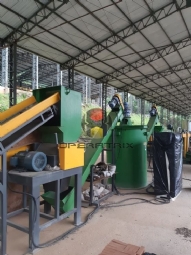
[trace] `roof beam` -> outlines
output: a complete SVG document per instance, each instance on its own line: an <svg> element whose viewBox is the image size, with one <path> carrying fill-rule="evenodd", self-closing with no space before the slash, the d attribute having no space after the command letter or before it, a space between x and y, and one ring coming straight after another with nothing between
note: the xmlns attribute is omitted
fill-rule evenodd
<svg viewBox="0 0 191 255"><path fill-rule="evenodd" d="M81 52L85 53L85 51L84 51L77 46L71 43L70 43L61 37L55 34L48 30L47 30L43 27L39 25L37 25L39 28L52 35L53 36L54 36L65 43L66 43L73 47L77 49ZM32 36L29 34L27 34L27 36L49 47L65 55L69 58L70 58L71 60L72 56L68 54L68 53L61 50L60 49L48 44L49 43L43 42L37 38ZM98 71L103 73L105 76L107 73L100 69L92 66L89 64L87 64L82 61L80 61L86 65L91 67ZM24 18L23 16L18 13L15 12L5 6L2 6L5 8L14 13L18 15L19 17ZM1 21L0 22L0 23L6 26L7 26L13 30L15 29L11 26ZM106 65L114 69L115 70L113 67L107 64ZM100 60L95 57L94 57L97 61ZM36 2L40 3L39 0L36 0ZM48 9L49 9L49 7L45 7ZM71 24L73 27L75 26Z"/></svg>
<svg viewBox="0 0 191 255"><path fill-rule="evenodd" d="M185 38L185 39L178 41L180 42L175 43L163 48L158 50L158 52L155 52L145 57L143 58L145 59L140 59L132 63L130 64L132 65L127 65L112 73L107 75L100 78L100 80L105 81L103 82L109 81L118 77L121 72L124 74L125 74L144 65L147 65L149 61L149 63L151 63L163 57L160 56L166 57L164 56L166 56L191 45L191 39L189 38Z"/></svg>
<svg viewBox="0 0 191 255"><path fill-rule="evenodd" d="M156 48L148 39L136 26L126 14L121 10L119 6L116 5L116 7L126 18L141 34L155 50L157 53L158 51ZM158 23L162 30L168 38L170 41L172 43L170 39L162 27L159 22L153 14L153 10L152 13L150 7L145 0L143 0L151 13L151 15L156 22ZM129 45L128 45L126 41L122 40L122 42L134 52L142 59L144 60L144 56L143 58L142 55ZM160 86L160 85L155 82L145 75L139 70L136 70L141 74L147 79L148 79L153 82L157 85ZM155 72L159 74L159 73L155 67L153 66L147 61L147 65L148 64L153 68ZM131 66L131 63L129 63L120 57L118 55L118 58L125 62L126 62L126 64ZM164 57L162 56L161 56L166 64L171 68L171 67ZM169 81L164 75L163 77L166 81L172 85L171 81ZM180 76L177 73L173 71L177 77L181 80L182 80ZM112 0L110 1L114 4L116 3ZM109 29L106 25L105 27L110 31L110 27ZM128 77L127 74L123 74L127 77ZM99 20L96 16L95 18L98 20ZM133 82L137 83L137 81L135 81ZM88 9L84 7L86 10ZM131 76L130 78L133 80ZM144 84L138 83L142 85ZM78 0L75 1L79 2ZM79 5L83 6L82 4ZM115 55L117 54L112 53ZM183 61L182 58L181 60ZM99 82L101 81L100 79Z"/></svg>
<svg viewBox="0 0 191 255"><path fill-rule="evenodd" d="M7 37L3 39L3 42L4 46L10 45L18 41L24 36L28 33L30 32L44 20L48 18L48 17L62 6L67 3L68 3L69 0L62 0L62 3L56 7L55 2L55 0L48 0L46 4L42 4L36 12L28 18L25 18L23 22L18 26L20 27L15 28ZM52 2L53 7L50 12L46 8L46 7L51 4ZM0 4L0 6L5 7L4 5ZM14 11L10 9L10 11L14 13ZM16 13L15 11L15 15L17 15Z"/></svg>
<svg viewBox="0 0 191 255"><path fill-rule="evenodd" d="M183 79L183 84L182 81L180 81L173 83L173 86L172 84L168 84L164 86L159 87L161 88L155 87L148 88L143 89L144 91L144 93L146 93L150 91L155 90L156 93L161 93L168 90L177 89L177 88L182 86L186 86L186 87L183 91L181 87L181 92L179 93L187 91L188 92L190 91L187 89L187 85L191 85L191 77L189 78L187 78Z"/></svg>
<svg viewBox="0 0 191 255"><path fill-rule="evenodd" d="M180 103L178 103L174 99L173 94L171 99L169 96L169 94L164 94L159 97L155 94L151 93L149 94L148 95L149 97L150 95L154 103L155 102L165 102L165 101L169 103L167 104L171 104L175 106L175 105L179 106L178 105L180 106ZM181 108L185 110L187 108L184 106ZM140 97L144 97L144 95L140 95ZM175 95L178 97L179 95L180 94ZM168 95L168 100L167 98ZM179 101L180 102L180 98ZM169 100L170 99L172 100Z"/></svg>
<svg viewBox="0 0 191 255"><path fill-rule="evenodd" d="M98 18L97 17L97 16L90 11L89 10L86 6L85 6L78 0L75 1L81 6L88 12L96 19L100 22L105 26L106 26L109 31L113 34L115 33L108 27ZM84 53L86 52L84 51L83 51L78 47L74 45L70 44L71 45L79 50ZM116 71L116 70L113 66L106 63L104 64L112 68ZM113 55L115 53L113 52L108 49ZM97 61L101 61L95 57L94 57ZM124 82L119 80L119 82L126 84ZM50 33L52 32L48 31L46 31ZM56 35L52 33L55 37ZM120 59L124 61L122 58ZM123 38L122 41L124 42ZM95 67L92 68L96 69ZM144 75L143 73L140 74ZM63 41L65 40L63 39L62 39ZM83 62L83 60L80 61ZM63 69L63 64L62 67ZM119 37L118 35L117 37Z"/></svg>
<svg viewBox="0 0 191 255"><path fill-rule="evenodd" d="M156 97L156 95L151 95L151 98L145 99L152 102L154 102L158 105L165 107L173 111L175 110L173 109L179 109L183 111L181 112L185 112L188 108L184 107L180 107L182 106L175 103L177 102L171 102L164 97L161 96L160 98Z"/></svg>
<svg viewBox="0 0 191 255"><path fill-rule="evenodd" d="M111 27L109 27L101 20L94 14L83 4L79 1L81 0L74 0L82 7L94 17L94 19L98 20L104 27L106 27L107 30L113 34L114 34L118 37L119 37L114 31L109 28ZM137 54L138 54L138 56L143 58L142 56L123 39L121 41L128 47ZM127 63L125 64L130 64L127 61L122 58L118 56L112 51L110 52L113 54L121 60L125 62ZM126 73L125 76L131 79L135 82L137 81L127 75ZM158 72L157 69L148 63L155 71L156 72ZM137 70L139 73L145 77L147 77L139 70ZM167 81L168 82L171 84L171 82L166 78L165 78ZM161 86L160 85L153 81L157 86ZM132 24L132 22L128 17L128 19ZM118 6L116 7L119 9L121 9ZM110 66L111 67L114 69L115 69L114 67ZM114 3L114 1L112 0L111 1ZM140 84L140 85L144 86L141 84ZM170 68L170 65L169 66Z"/></svg>
<svg viewBox="0 0 191 255"><path fill-rule="evenodd" d="M29 33L27 36L40 43L45 45L50 48L53 49L61 54L65 55L69 58L72 58L72 56L57 47L56 47L45 42L40 41L38 38L32 37ZM100 69L92 66L90 64L86 64L86 63L82 61L83 64L91 67L92 68L93 68L98 71L104 73L106 75L107 73ZM7 24L0 20L0 24L4 24L2 25L7 26L13 30L14 30L14 27L11 26ZM48 30L46 31L45 29L45 31L50 33L51 34L55 36L61 40L67 43L65 40L48 31ZM32 51L32 50L28 50L34 54L35 54L37 53ZM25 50L27 49L25 49L21 46L19 46L21 49ZM74 47L75 47L80 50L77 46L71 45ZM38 55L44 58L45 57L39 54ZM38 25L41 29L42 27ZM21 16L20 14L17 15ZM51 59L48 60L52 61ZM93 78L95 78L94 76Z"/></svg>
<svg viewBox="0 0 191 255"><path fill-rule="evenodd" d="M51 35L57 36L49 31L46 32L53 34ZM37 40L37 38L33 38L36 40ZM73 46L77 48L79 47ZM63 38L62 40L64 41ZM107 65L109 66L108 63ZM121 82L123 83L122 80ZM45 31L46 31L46 30L45 29ZM29 34L29 36L30 36L30 35ZM110 67L111 67L111 66L110 65ZM115 70L115 69L114 68L114 70ZM132 80L133 80L133 79L132 78Z"/></svg>
<svg viewBox="0 0 191 255"><path fill-rule="evenodd" d="M147 57L143 57L139 54L141 58L137 61L135 63L139 65L141 65L140 66L134 65L134 63L129 64L122 68L116 72L113 72L114 75L110 74L102 77L99 79L103 81L101 82L105 82L119 76L121 72L118 72L122 70L124 74L135 69L136 69L142 65L143 65L144 62L145 66L147 64L154 68L152 65L150 65L151 61L151 59L147 59ZM145 0L143 0L145 4L148 8L150 13L153 18L159 25L161 29L164 33L170 42L171 47L169 48L171 49L175 49L175 45L174 44L169 37L166 32L161 25L159 21L154 14L154 12L153 11ZM159 57L157 58L162 58L167 65L168 65L170 69L171 67L164 57L163 54L163 50L165 49L160 50L155 47L141 31L140 32L141 34L155 50L155 56ZM117 6L116 6L120 11L127 19L127 20L133 24L133 23L125 13ZM178 50L177 51L178 53L183 64L185 64L184 63L183 59ZM175 73L180 79L182 78L178 76L172 68L173 73ZM176 3L174 1L175 6L177 7ZM138 29L135 24L136 29L138 30ZM191 72L188 70L190 74L191 74ZM180 11L180 8L177 9ZM166 53L168 54L168 50ZM114 2L113 0L110 1ZM152 56L153 54L149 55ZM189 40L190 42L190 37ZM154 60L156 59L155 57Z"/></svg>
<svg viewBox="0 0 191 255"><path fill-rule="evenodd" d="M139 20L132 25L131 22L128 26L116 33L116 35L112 33L112 35L100 42L99 42L89 49L87 49L85 53L81 53L77 56L64 63L65 66L69 67L73 67L80 63L82 61L84 61L96 55L106 49L118 43L132 35L150 26L156 22L152 17L151 15L147 15L147 16ZM157 19L157 20L161 20L171 15L177 11L175 3L168 3L168 4L162 7L157 10L153 11ZM186 7L186 0L181 0L180 7L180 9L185 9Z"/></svg>
<svg viewBox="0 0 191 255"><path fill-rule="evenodd" d="M161 24L156 18L150 6L147 2L146 0L143 0L151 14L156 21L159 26L171 44L174 44L170 37ZM184 64L184 60L180 52L179 51L178 49L177 53L179 56L182 63ZM183 82L182 78L173 70L173 73ZM174 2L178 11L180 12L181 10L175 1ZM169 67L169 68L171 67L167 61L164 57L162 57L165 62ZM188 68L187 70L190 75L191 75L191 72Z"/></svg>
<svg viewBox="0 0 191 255"><path fill-rule="evenodd" d="M176 5L177 10L179 10L179 12L185 27L189 37L191 38L191 34L186 22L184 17L182 13L182 11L179 4L178 4L177 0L173 0L173 1ZM188 2L188 0L187 0L187 4ZM188 8L188 3L187 6ZM190 0L189 1L191 2Z"/></svg>
<svg viewBox="0 0 191 255"><path fill-rule="evenodd" d="M169 75L179 71L191 69L191 60L186 62L185 63L174 66L168 69L158 73L147 75L147 77L139 80L139 84L146 84L152 81L157 80L161 78L164 78L164 76L169 76ZM134 82L122 87L122 89L135 88L140 85L137 85L137 82ZM180 83L182 83L181 81Z"/></svg>

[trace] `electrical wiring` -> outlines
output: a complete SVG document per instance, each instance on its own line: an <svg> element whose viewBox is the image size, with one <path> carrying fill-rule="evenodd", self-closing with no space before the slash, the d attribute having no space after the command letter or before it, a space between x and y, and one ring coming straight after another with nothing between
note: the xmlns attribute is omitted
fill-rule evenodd
<svg viewBox="0 0 191 255"><path fill-rule="evenodd" d="M22 195L26 195L32 198L33 201L35 206L35 211L34 209L35 212L34 219L33 219L35 223L37 215L37 213L36 198L30 194L26 192L22 192L16 191L9 187L11 186L7 185L8 188L11 192ZM41 197L39 195L39 197L37 199Z"/></svg>
<svg viewBox="0 0 191 255"><path fill-rule="evenodd" d="M86 225L88 222L99 209L100 208L98 204L94 204L92 205L96 206L94 210L89 214L88 215L86 219L82 224L71 229L57 237L51 240L40 245L35 245L34 240L33 241L33 245L37 248L45 248L50 246L56 243L61 240L63 240L68 237L68 235L72 234L82 227Z"/></svg>
<svg viewBox="0 0 191 255"><path fill-rule="evenodd" d="M129 195L140 194L138 195L142 194L140 195L144 194L147 194L148 196L148 193L141 192L131 192L123 193L119 192L119 191L115 185L114 183L114 190L115 190L117 195L124 196ZM146 189L144 188L140 188L142 189L138 189L141 190ZM150 184L147 186L148 187ZM132 191L132 189L130 190Z"/></svg>
<svg viewBox="0 0 191 255"><path fill-rule="evenodd" d="M191 181L191 179L183 178L182 179L184 180Z"/></svg>
<svg viewBox="0 0 191 255"><path fill-rule="evenodd" d="M37 215L37 206L35 197L30 194L29 193L16 191L9 187L11 186L7 185L8 189L12 192L17 194L26 195L28 196L33 200L35 208L34 209L33 224L32 224L34 228L35 221L36 223ZM32 241L34 245L34 240L33 231L32 229ZM40 197L39 195L38 199ZM36 247L35 244L34 246Z"/></svg>
<svg viewBox="0 0 191 255"><path fill-rule="evenodd" d="M142 198L127 198L117 202L108 204L106 205L101 205L96 203L94 204L95 208L86 218L86 219L83 223L78 226L76 226L63 234L47 242L37 245L34 240L34 233L32 229L32 242L34 247L37 248L45 248L55 244L56 243L61 240L65 239L68 235L72 234L81 228L86 225L93 216L99 209L110 208L121 207L146 203L154 205L160 205L169 204L170 200L167 198L155 198L150 200ZM37 202L36 200L31 194L22 192L15 191L13 190L8 186L9 189L13 192L19 194L24 194L28 196L33 200L35 207L35 211L33 219L34 224L37 218ZM128 193L120 193L116 187L116 185L114 188L116 192L117 195L125 196L127 195L138 194L143 195L141 194L146 194L148 195L149 193L134 192ZM131 201L133 200L138 200L139 202L129 203L121 204L127 201ZM149 184L146 189L146 192L149 187L151 187L151 184Z"/></svg>
<svg viewBox="0 0 191 255"><path fill-rule="evenodd" d="M147 203L155 205L169 204L170 202L170 200L168 199L157 199L157 198L150 200L145 199L141 198L128 198L123 200L122 200L118 202L106 205L104 205L100 206L101 209L106 208L121 207L126 206L139 204L143 203ZM120 204L126 201L130 201L131 200L138 200L141 202L137 202L128 204Z"/></svg>
<svg viewBox="0 0 191 255"><path fill-rule="evenodd" d="M149 195L155 195L155 196L157 195L156 191L152 192L148 190L152 187L152 183L150 184L145 188L146 190L146 192L134 192L124 193L120 193L116 187L117 186L114 186L115 192L116 190L117 195L123 196L130 195L134 195L138 194L140 195L144 194ZM155 202L158 202L162 204L164 203L167 204L165 203L170 203L170 195L168 191L166 191L167 197L168 198L157 198L150 200L139 198L129 198L129 200L136 199L134 200L139 200L149 203L155 204ZM122 200L122 202L127 200L125 199L126 200Z"/></svg>
<svg viewBox="0 0 191 255"><path fill-rule="evenodd" d="M43 243L39 245L36 244L34 240L34 234L32 229L32 242L34 247L37 248L45 248L50 246L61 240L65 239L68 235L73 233L79 229L80 228L87 224L87 223L99 209L99 205L98 204L94 204L92 205L96 206L94 210L89 214L88 215L86 219L82 224L71 229L57 237L47 242ZM37 206L35 197L28 193L21 192L13 190L8 184L8 189L12 192L18 194L26 195L33 199L33 200L35 207L35 211L33 219L33 226L36 221L37 217ZM39 195L38 199L40 197Z"/></svg>

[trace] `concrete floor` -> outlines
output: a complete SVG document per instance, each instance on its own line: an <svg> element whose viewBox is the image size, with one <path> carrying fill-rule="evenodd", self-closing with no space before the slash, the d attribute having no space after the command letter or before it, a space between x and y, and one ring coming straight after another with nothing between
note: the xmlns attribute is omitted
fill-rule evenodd
<svg viewBox="0 0 191 255"><path fill-rule="evenodd" d="M154 253L158 255L191 255L191 232L187 231L188 238L176 233L176 228L186 228L191 230L191 182L183 179L183 190L177 199L169 204L163 205L140 204L114 208L99 210L87 224L73 234L69 235L66 239L61 241L50 247L36 250L36 255L56 255L60 254L69 255L99 255L103 249L112 239L116 239L128 243L140 246L145 246L147 252ZM12 228L8 227L8 248L7 255L18 255L27 254L28 239L28 235ZM43 231L41 235L41 242L47 241L61 234L72 227L72 223L73 217L70 218ZM191 165L184 165L183 177L191 179ZM15 217L14 221L19 222L27 226L27 213L21 216ZM121 200L127 197L113 196L106 201L108 203L113 203ZM83 220L93 208L82 208ZM146 195L129 195L128 197L138 197L152 199L152 196ZM149 174L148 179L151 180L151 174Z"/></svg>

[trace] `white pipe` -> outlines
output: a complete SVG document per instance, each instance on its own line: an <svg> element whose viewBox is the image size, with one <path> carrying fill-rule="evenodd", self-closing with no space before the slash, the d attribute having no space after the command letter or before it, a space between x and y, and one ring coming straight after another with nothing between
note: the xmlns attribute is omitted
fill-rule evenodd
<svg viewBox="0 0 191 255"><path fill-rule="evenodd" d="M114 173L115 175L116 170L116 166L114 165L108 164L108 171L103 171L104 177L112 177L113 175Z"/></svg>

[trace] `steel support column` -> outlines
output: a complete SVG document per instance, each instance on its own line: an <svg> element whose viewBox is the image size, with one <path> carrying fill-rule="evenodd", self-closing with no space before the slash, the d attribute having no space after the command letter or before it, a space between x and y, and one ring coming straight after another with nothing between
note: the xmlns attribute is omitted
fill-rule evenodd
<svg viewBox="0 0 191 255"><path fill-rule="evenodd" d="M102 107L102 86L104 85L100 84L99 85L99 106Z"/></svg>
<svg viewBox="0 0 191 255"><path fill-rule="evenodd" d="M179 127L182 127L181 119L181 115L180 113L178 118L179 120Z"/></svg>
<svg viewBox="0 0 191 255"><path fill-rule="evenodd" d="M139 98L137 98L137 114L141 113L141 99Z"/></svg>
<svg viewBox="0 0 191 255"><path fill-rule="evenodd" d="M141 125L144 125L145 123L145 100L143 99L141 99Z"/></svg>
<svg viewBox="0 0 191 255"><path fill-rule="evenodd" d="M126 91L124 91L124 102L128 102L128 92Z"/></svg>
<svg viewBox="0 0 191 255"><path fill-rule="evenodd" d="M173 111L170 111L170 123L174 128L173 121Z"/></svg>
<svg viewBox="0 0 191 255"><path fill-rule="evenodd" d="M57 86L61 85L61 77L60 64L57 64Z"/></svg>
<svg viewBox="0 0 191 255"><path fill-rule="evenodd" d="M2 49L2 78L1 85L5 88L5 92L8 87L8 47L4 49Z"/></svg>
<svg viewBox="0 0 191 255"><path fill-rule="evenodd" d="M74 69L73 68L69 68L68 71L68 85L70 89L74 90Z"/></svg>
<svg viewBox="0 0 191 255"><path fill-rule="evenodd" d="M182 122L183 124L183 117L182 113L180 117L181 125L181 129L183 127Z"/></svg>
<svg viewBox="0 0 191 255"><path fill-rule="evenodd" d="M171 125L173 126L173 122L172 113L173 113L170 109L169 114L169 120Z"/></svg>
<svg viewBox="0 0 191 255"><path fill-rule="evenodd" d="M14 44L10 46L10 62L9 60L10 68L10 82L9 99L9 105L10 107L16 104L17 102L17 83L16 85L17 81L17 46L18 45Z"/></svg>
<svg viewBox="0 0 191 255"><path fill-rule="evenodd" d="M63 75L63 71L60 71L60 84L62 87L63 82L62 84Z"/></svg>
<svg viewBox="0 0 191 255"><path fill-rule="evenodd" d="M177 112L177 127L181 127L180 126L179 114Z"/></svg>
<svg viewBox="0 0 191 255"><path fill-rule="evenodd" d="M91 78L89 77L87 77L87 102L90 103L91 103Z"/></svg>
<svg viewBox="0 0 191 255"><path fill-rule="evenodd" d="M85 99L86 105L88 102L88 91L87 93L88 87L88 78L86 75L85 80Z"/></svg>
<svg viewBox="0 0 191 255"><path fill-rule="evenodd" d="M163 111L164 109L161 105L160 110L160 117L159 115L160 119L160 123L163 125L164 122L163 121L164 115L163 114L164 112Z"/></svg>
<svg viewBox="0 0 191 255"><path fill-rule="evenodd" d="M176 126L177 130L179 126L179 121L178 114L176 114Z"/></svg>
<svg viewBox="0 0 191 255"><path fill-rule="evenodd" d="M102 121L103 135L105 136L107 132L107 127L106 123L107 115L107 84L103 83L102 86L102 115L103 113ZM104 151L103 149L101 156L102 162L104 162Z"/></svg>
<svg viewBox="0 0 191 255"><path fill-rule="evenodd" d="M38 89L38 57L37 55L33 55L33 59L32 72L32 89L35 90L33 89Z"/></svg>
<svg viewBox="0 0 191 255"><path fill-rule="evenodd" d="M171 110L167 109L167 124L171 124L170 121L170 111Z"/></svg>
<svg viewBox="0 0 191 255"><path fill-rule="evenodd" d="M131 95L130 94L129 100L129 104L131 111L132 113L133 111L133 101L134 97Z"/></svg>
<svg viewBox="0 0 191 255"><path fill-rule="evenodd" d="M72 88L74 91L74 69L72 67L72 78L71 76L72 80Z"/></svg>
<svg viewBox="0 0 191 255"><path fill-rule="evenodd" d="M175 113L174 111L172 117L173 115L172 119L173 117L173 125L175 132L177 128L175 117L176 119Z"/></svg>
<svg viewBox="0 0 191 255"><path fill-rule="evenodd" d="M0 182L0 254L2 255L6 255L7 237L7 164L6 153L4 152L1 156L0 171L1 169Z"/></svg>
<svg viewBox="0 0 191 255"><path fill-rule="evenodd" d="M102 122L105 123L106 121L107 113L106 115L107 105L107 84L103 83L102 86L102 104L103 118Z"/></svg>
<svg viewBox="0 0 191 255"><path fill-rule="evenodd" d="M86 104L87 103L86 100L86 78L87 77L83 76L82 89L82 102Z"/></svg>

